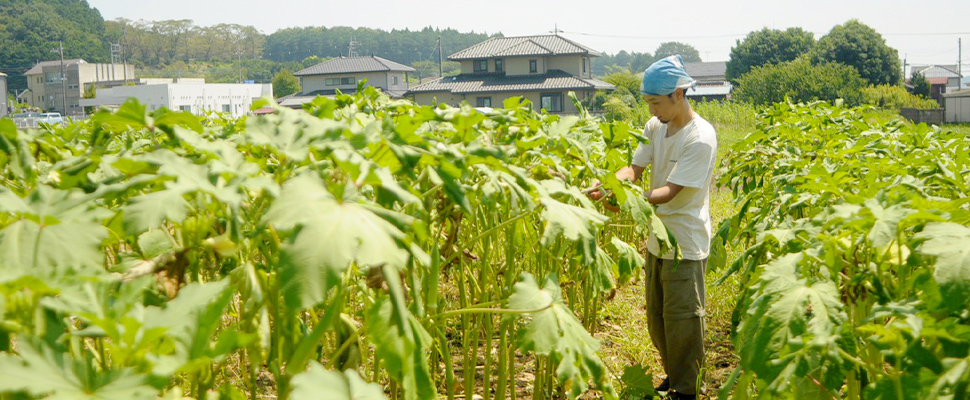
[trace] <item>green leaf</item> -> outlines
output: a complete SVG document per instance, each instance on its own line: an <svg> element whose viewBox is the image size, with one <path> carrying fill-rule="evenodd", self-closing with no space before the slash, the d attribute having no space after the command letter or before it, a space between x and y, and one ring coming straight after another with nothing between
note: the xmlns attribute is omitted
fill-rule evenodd
<svg viewBox="0 0 970 400"><path fill-rule="evenodd" d="M543 207L541 214L542 218L545 222L545 228L542 238L542 246L551 246L556 240L563 238L576 244L587 263L595 262L596 246L596 240L595 229L606 221L607 217L594 210L563 203L551 198L543 198L539 201Z"/></svg>
<svg viewBox="0 0 970 400"><path fill-rule="evenodd" d="M525 310L544 309L527 315L531 320L519 331L518 344L525 351L533 351L541 355L550 356L557 366L556 375L562 385L568 389L571 398L576 398L588 390L587 383L591 380L603 391L603 395L608 398L617 398L616 394L609 382L604 364L597 354L600 344L585 329L572 311L563 304L560 289L554 275L547 276L541 290L532 275L525 273L513 287L513 293L508 300L508 308Z"/></svg>
<svg viewBox="0 0 970 400"><path fill-rule="evenodd" d="M939 285L946 305L952 310L959 310L970 301L970 228L954 223L931 223L926 225L925 229L916 236L916 240L926 240L918 249L923 254L936 257L933 263L934 269L934 278Z"/></svg>
<svg viewBox="0 0 970 400"><path fill-rule="evenodd" d="M351 202L339 202L324 186L319 178L309 175L303 175L286 182L279 198L273 203L263 220L284 231L294 231L293 236L283 245L280 263L280 290L288 307L297 311L322 303L329 290L339 282L339 277L352 261L361 266L374 266L387 265L403 269L408 258L408 252L401 242L405 236L399 229L364 206Z"/></svg>
<svg viewBox="0 0 970 400"><path fill-rule="evenodd" d="M635 398L640 399L652 397L655 393L653 382L653 374L645 367L640 365L625 366L621 379L623 390L621 398Z"/></svg>
<svg viewBox="0 0 970 400"><path fill-rule="evenodd" d="M634 275L639 270L644 266L645 261L638 250L625 242L614 236L610 241L617 254L616 261L620 281L624 282Z"/></svg>
<svg viewBox="0 0 970 400"><path fill-rule="evenodd" d="M180 289L177 296L162 307L147 307L144 312L144 329L163 328L167 330L167 336L175 345L166 351L156 350L156 354L149 356L155 363L153 374L167 377L178 372L194 372L207 366L218 358L227 355L233 346L211 346L215 341L215 334L222 326L223 313L234 292L228 289L229 279L204 284L192 283ZM220 341L226 340L220 337Z"/></svg>
<svg viewBox="0 0 970 400"><path fill-rule="evenodd" d="M375 345L375 355L393 379L399 382L404 390L406 400L431 399L436 397L435 386L425 353L431 348L432 340L429 334L420 323L406 308L402 309L387 297L380 297L367 313L366 326L369 340Z"/></svg>
<svg viewBox="0 0 970 400"><path fill-rule="evenodd" d="M152 228L162 227L165 222L180 223L186 219L188 212L188 204L184 197L185 192L181 189L167 189L138 196L131 199L128 204L122 207L125 229L129 235L147 231Z"/></svg>
<svg viewBox="0 0 970 400"><path fill-rule="evenodd" d="M148 376L136 374L129 370L119 370L97 371L82 362L73 362L67 354L62 355L30 338L22 337L18 339L18 349L21 359L9 354L0 354L0 393L20 392L24 391L34 396L62 400L89 399L96 400L145 399L154 398L159 390L147 384Z"/></svg>
<svg viewBox="0 0 970 400"><path fill-rule="evenodd" d="M104 273L103 267L105 259L101 249L101 241L107 237L107 230L97 223L89 222L67 222L50 225L41 225L33 221L24 219L15 222L0 230L0 265L0 282L14 280L24 275L32 275L44 277L76 275L96 276Z"/></svg>
<svg viewBox="0 0 970 400"><path fill-rule="evenodd" d="M355 370L347 370L342 373L327 370L317 362L312 362L308 370L294 376L291 381L292 389L290 398L294 400L387 400L379 384L364 382Z"/></svg>

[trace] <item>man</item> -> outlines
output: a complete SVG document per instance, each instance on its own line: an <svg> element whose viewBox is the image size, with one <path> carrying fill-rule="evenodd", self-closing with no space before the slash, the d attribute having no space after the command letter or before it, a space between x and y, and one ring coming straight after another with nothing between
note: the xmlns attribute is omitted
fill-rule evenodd
<svg viewBox="0 0 970 400"><path fill-rule="evenodd" d="M648 242L648 253L645 268L648 329L654 345L658 350L667 376L657 390L668 391L668 397L674 399L696 399L700 368L704 358L705 273L711 236L709 197L716 157L717 140L713 126L694 112L685 96L686 92L695 82L685 71L681 57L677 55L659 60L645 70L640 90L654 117L646 125L643 133L650 143L639 145L631 165L616 172L618 179L639 181L647 165L651 166L650 190L644 195L656 208L656 213L672 233L680 248L681 259L675 260L672 250L662 254L655 234L651 232ZM597 200L605 194L595 189L589 196Z"/></svg>

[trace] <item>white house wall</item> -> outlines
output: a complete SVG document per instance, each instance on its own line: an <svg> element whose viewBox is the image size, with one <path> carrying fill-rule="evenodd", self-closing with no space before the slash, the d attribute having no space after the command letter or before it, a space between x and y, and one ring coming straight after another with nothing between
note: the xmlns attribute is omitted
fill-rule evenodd
<svg viewBox="0 0 970 400"><path fill-rule="evenodd" d="M246 114L250 111L253 101L265 96L272 96L271 85L263 84L212 84L174 83L170 84L123 86L97 90L96 99L82 99L83 106L118 106L130 98L135 98L150 111L164 108L189 111L197 115L202 115L208 112L224 112L236 118Z"/></svg>
<svg viewBox="0 0 970 400"><path fill-rule="evenodd" d="M950 123L963 123L970 122L970 97L950 97L945 99L945 122Z"/></svg>

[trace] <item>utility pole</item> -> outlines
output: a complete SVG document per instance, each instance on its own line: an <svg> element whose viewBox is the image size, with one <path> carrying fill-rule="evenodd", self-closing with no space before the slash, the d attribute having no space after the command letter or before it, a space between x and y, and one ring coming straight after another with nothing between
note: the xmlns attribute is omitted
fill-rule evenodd
<svg viewBox="0 0 970 400"><path fill-rule="evenodd" d="M125 85L128 86L127 65L125 52L126 42L126 36L127 24L123 28L123 36L121 46L121 52L123 68L123 73L125 81Z"/></svg>
<svg viewBox="0 0 970 400"><path fill-rule="evenodd" d="M958 55L957 70L958 76L959 74L962 79L962 38L958 38Z"/></svg>
<svg viewBox="0 0 970 400"><path fill-rule="evenodd" d="M443 71L442 50L441 41L441 37L439 34L438 39L438 51L439 55L438 59L439 71L439 77L443 77Z"/></svg>
<svg viewBox="0 0 970 400"><path fill-rule="evenodd" d="M58 50L60 57L60 74L62 93L62 99L63 115L66 116L67 114L66 89L66 74L64 61L63 50L63 44L60 40Z"/></svg>

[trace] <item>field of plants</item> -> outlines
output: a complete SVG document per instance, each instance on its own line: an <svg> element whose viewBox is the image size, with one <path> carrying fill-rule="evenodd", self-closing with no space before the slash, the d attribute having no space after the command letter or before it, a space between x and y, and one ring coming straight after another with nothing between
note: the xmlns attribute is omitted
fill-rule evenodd
<svg viewBox="0 0 970 400"><path fill-rule="evenodd" d="M733 398L828 399L964 399L970 396L970 193L970 139L966 132L942 130L884 119L872 109L852 109L821 103L806 105L777 104L764 112L758 130L736 145L720 181L734 191L740 212L721 223L714 246L738 242L744 254L728 266L724 275L741 274L743 292L736 307L734 340L741 361L722 397L732 390Z"/></svg>
<svg viewBox="0 0 970 400"><path fill-rule="evenodd" d="M616 180L612 172L628 163L639 138L629 125L591 117L538 114L515 98L488 114L470 108L422 107L366 89L357 95L318 99L303 112L280 108L272 115L232 120L161 110L150 113L134 102L74 124L20 132L9 119L0 123L0 399L181 399L367 399L640 398L654 385L641 364L612 371L595 336L613 296L642 266L640 247L649 229L658 232L666 246L675 246L637 187ZM779 104L763 113L757 130L734 145L719 178L739 203L718 229L711 265L727 284L739 284L743 292L735 308L733 340L741 363L720 390L722 398L869 399L964 399L970 382L970 138L964 133L909 126L867 110L820 103L807 105ZM581 191L598 178L624 211L607 215Z"/></svg>
<svg viewBox="0 0 970 400"><path fill-rule="evenodd" d="M470 397L477 386L498 399L517 396L516 376L529 375L529 391L535 398L574 397L592 390L606 397L617 397L591 334L600 308L618 282L629 278L643 261L636 247L649 227L664 229L636 188L616 181L611 171L627 163L636 140L625 124L602 125L590 117L536 115L529 104L506 103L506 108L484 115L472 109L420 107L367 90L360 95L317 100L307 112L279 109L277 114L240 120L200 119L189 114L162 110L151 113L131 102L114 113L102 111L83 123L19 132L9 120L0 120L2 184L0 191L0 312L0 391L3 398L181 398L264 398L319 398L321 392L335 393L330 398L388 397L410 399ZM600 178L636 218L637 226L606 227L607 217L579 189Z"/></svg>

